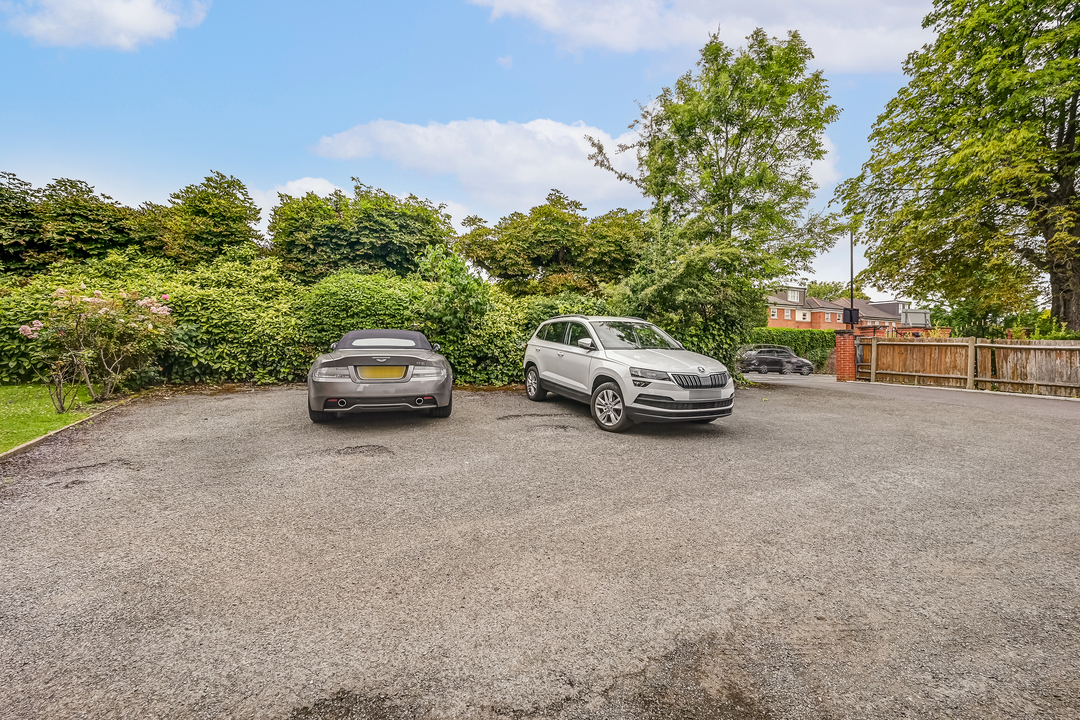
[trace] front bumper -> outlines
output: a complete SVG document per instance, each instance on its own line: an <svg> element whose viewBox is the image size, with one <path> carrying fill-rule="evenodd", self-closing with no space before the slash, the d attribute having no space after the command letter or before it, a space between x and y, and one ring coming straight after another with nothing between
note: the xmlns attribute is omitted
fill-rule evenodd
<svg viewBox="0 0 1080 720"><path fill-rule="evenodd" d="M732 384L727 387L713 392L703 391L674 391L660 388L645 390L638 393L626 407L627 414L634 422L677 422L697 420L714 419L731 415L734 407L734 389Z"/></svg>
<svg viewBox="0 0 1080 720"><path fill-rule="evenodd" d="M449 375L442 378L417 378L402 382L398 381L380 382L376 381L359 384L349 380L315 380L309 376L307 385L309 409L315 411L346 413L426 410L447 405L451 402L453 380Z"/></svg>

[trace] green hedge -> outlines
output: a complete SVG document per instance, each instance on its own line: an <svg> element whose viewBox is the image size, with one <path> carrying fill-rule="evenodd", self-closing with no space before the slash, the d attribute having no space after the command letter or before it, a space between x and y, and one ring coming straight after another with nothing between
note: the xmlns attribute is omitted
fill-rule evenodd
<svg viewBox="0 0 1080 720"><path fill-rule="evenodd" d="M312 360L348 330L378 327L419 329L441 346L461 384L502 385L522 381L523 344L543 320L559 314L607 314L611 311L601 299L570 293L554 296L513 297L498 288L475 281L475 288L456 275L467 271L444 265L441 274L399 276L389 273L366 274L344 269L308 287L286 278L277 257L258 257L253 250L236 250L207 265L186 269L159 258L149 258L133 252L111 254L106 259L56 264L48 272L27 278L0 275L0 384L34 380L38 371L31 359L32 341L17 333L19 326L46 317L58 286L73 291L134 291L150 296L168 295L177 330L174 344L139 383L247 381L265 383L303 380ZM778 329L757 329L748 342L785 344L822 366L833 344L833 332ZM696 350L699 338L689 336L681 339ZM463 293L470 295L468 313Z"/></svg>
<svg viewBox="0 0 1080 720"><path fill-rule="evenodd" d="M826 363L830 353L835 347L835 331L831 330L798 329L792 328L754 328L748 339L747 344L771 344L784 345L790 347L796 355L807 359L814 363L816 369L821 370Z"/></svg>
<svg viewBox="0 0 1080 720"><path fill-rule="evenodd" d="M553 315L571 313L605 314L604 302L578 295L514 298L496 288L484 286L482 311L463 332L460 318L439 318L444 306L431 302L447 289L414 275L404 278L389 273L367 274L343 270L308 288L284 278L278 258L259 258L250 252L238 251L195 269L181 269L166 260L149 258L133 253L116 253L101 261L61 263L32 278L0 276L0 384L35 380L37 370L31 360L31 341L18 333L19 326L46 317L58 286L74 291L135 291L148 295L166 295L177 325L174 347L158 358L156 369L141 381L198 382L248 381L262 383L303 380L313 358L351 329L391 327L423 330L433 342L439 342L454 368L458 383L501 385L522 381L523 344L540 322Z"/></svg>

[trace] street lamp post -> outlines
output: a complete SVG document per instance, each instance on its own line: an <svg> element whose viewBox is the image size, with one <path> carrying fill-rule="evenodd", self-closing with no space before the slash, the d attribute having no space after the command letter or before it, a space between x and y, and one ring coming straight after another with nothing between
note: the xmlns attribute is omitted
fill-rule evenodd
<svg viewBox="0 0 1080 720"><path fill-rule="evenodd" d="M852 228L849 232L850 260L850 267L849 288L850 292L849 305L849 318L852 331L856 321L854 303L853 266L854 268L854 232Z"/></svg>

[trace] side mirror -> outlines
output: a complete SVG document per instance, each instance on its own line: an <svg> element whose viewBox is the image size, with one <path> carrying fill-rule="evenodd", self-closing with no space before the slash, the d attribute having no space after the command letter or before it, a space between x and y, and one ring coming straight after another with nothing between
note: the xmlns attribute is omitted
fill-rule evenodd
<svg viewBox="0 0 1080 720"><path fill-rule="evenodd" d="M588 351L592 351L596 349L595 345L592 338L582 338L577 341L578 346Z"/></svg>
<svg viewBox="0 0 1080 720"><path fill-rule="evenodd" d="M437 342L432 344L433 351L437 352L441 352L441 347L439 343L438 344Z"/></svg>
<svg viewBox="0 0 1080 720"><path fill-rule="evenodd" d="M335 342L330 345L330 351L332 352L336 350L338 345L339 344Z"/></svg>

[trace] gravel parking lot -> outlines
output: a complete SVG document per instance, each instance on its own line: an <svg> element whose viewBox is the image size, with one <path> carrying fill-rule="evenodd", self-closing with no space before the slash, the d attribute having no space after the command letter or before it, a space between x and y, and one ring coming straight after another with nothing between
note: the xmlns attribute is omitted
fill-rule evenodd
<svg viewBox="0 0 1080 720"><path fill-rule="evenodd" d="M306 418L303 389L184 395L133 404L0 465L0 716L7 718L758 718L1076 718L1080 713L1080 403L918 389L845 386L812 377L738 391L734 416L709 425L651 425L618 436L598 431L582 405L556 399L532 404L520 392L456 393L454 417L372 416L315 427Z"/></svg>

